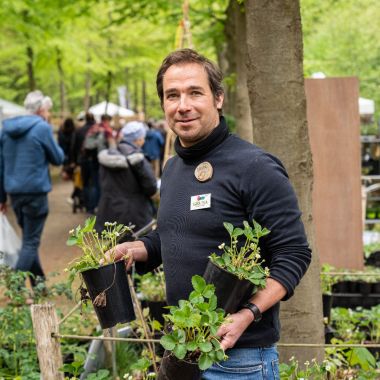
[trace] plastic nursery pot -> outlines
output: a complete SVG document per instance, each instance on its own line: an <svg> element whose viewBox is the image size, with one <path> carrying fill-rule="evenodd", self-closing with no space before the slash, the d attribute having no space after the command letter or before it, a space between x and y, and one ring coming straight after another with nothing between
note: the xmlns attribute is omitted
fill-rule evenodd
<svg viewBox="0 0 380 380"><path fill-rule="evenodd" d="M203 276L207 283L212 283L215 287L215 294L217 298L217 302L218 306L226 311L226 313L234 313L241 308L239 307L250 299L255 287L250 281L243 279L241 280L236 276L219 267L209 260L209 261Z"/></svg>
<svg viewBox="0 0 380 380"><path fill-rule="evenodd" d="M106 265L99 268L81 272L102 329L113 327L118 323L126 323L135 320L135 315L126 272L124 260L118 262Z"/></svg>
<svg viewBox="0 0 380 380"><path fill-rule="evenodd" d="M366 295L371 293L372 287L372 283L364 282L359 282L359 290L361 294Z"/></svg>
<svg viewBox="0 0 380 380"><path fill-rule="evenodd" d="M146 305L149 309L149 313L152 319L157 321L164 325L165 321L164 320L163 314L167 314L169 310L164 307L168 306L166 301L152 301L146 300L145 303Z"/></svg>
<svg viewBox="0 0 380 380"><path fill-rule="evenodd" d="M159 371L158 375L157 380L201 380L201 372L198 366L198 363L193 363L178 359L175 355L168 351L165 351L163 357Z"/></svg>
<svg viewBox="0 0 380 380"><path fill-rule="evenodd" d="M329 322L330 320L331 310L333 302L333 298L332 295L328 294L324 294L322 295L323 307L323 317L328 319Z"/></svg>

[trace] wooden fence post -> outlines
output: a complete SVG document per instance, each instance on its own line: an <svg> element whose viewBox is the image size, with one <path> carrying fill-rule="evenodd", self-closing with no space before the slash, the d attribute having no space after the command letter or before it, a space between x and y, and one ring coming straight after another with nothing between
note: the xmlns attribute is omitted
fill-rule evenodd
<svg viewBox="0 0 380 380"><path fill-rule="evenodd" d="M64 373L59 371L59 368L63 366L60 343L58 339L52 337L52 333L59 333L57 315L53 304L46 304L40 305L32 305L31 309L31 313L34 330L36 341L37 352L41 374L43 380L64 380Z"/></svg>

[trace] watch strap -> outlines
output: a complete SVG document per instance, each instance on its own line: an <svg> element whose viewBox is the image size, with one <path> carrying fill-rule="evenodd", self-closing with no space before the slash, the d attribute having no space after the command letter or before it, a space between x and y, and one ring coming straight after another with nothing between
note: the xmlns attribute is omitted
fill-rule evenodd
<svg viewBox="0 0 380 380"><path fill-rule="evenodd" d="M254 319L253 323L259 322L262 318L262 314L259 308L253 303L248 302L241 307L244 308L249 309L252 313L254 317Z"/></svg>

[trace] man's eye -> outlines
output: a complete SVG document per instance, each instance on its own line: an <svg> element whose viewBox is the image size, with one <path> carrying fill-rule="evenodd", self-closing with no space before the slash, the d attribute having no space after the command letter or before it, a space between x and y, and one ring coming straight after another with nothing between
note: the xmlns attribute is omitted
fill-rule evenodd
<svg viewBox="0 0 380 380"><path fill-rule="evenodd" d="M177 94L173 93L172 94L168 94L167 97L167 99L173 99L177 97Z"/></svg>
<svg viewBox="0 0 380 380"><path fill-rule="evenodd" d="M196 96L202 95L203 94L199 91L193 91L192 90L191 95Z"/></svg>

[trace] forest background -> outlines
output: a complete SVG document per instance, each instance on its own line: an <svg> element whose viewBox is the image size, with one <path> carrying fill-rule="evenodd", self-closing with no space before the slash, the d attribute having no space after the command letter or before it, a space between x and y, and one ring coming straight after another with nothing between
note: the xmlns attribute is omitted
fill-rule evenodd
<svg viewBox="0 0 380 380"><path fill-rule="evenodd" d="M140 111L145 111L147 117L162 118L162 113L155 90L155 76L162 59L179 45L183 0L120 0L116 1L106 0L15 0L11 1L0 0L0 98L21 104L27 92L36 88L51 96L55 104L54 109L57 115L75 114L105 99L119 104L118 87L127 88L126 99L128 107ZM315 72L322 72L327 76L358 76L360 81L360 96L376 100L376 104L380 105L380 53L377 22L380 18L380 8L377 0L300 0L301 7L304 47L304 73L306 78ZM226 29L227 9L231 0L191 0L189 11L193 48L218 62L222 68L226 66L223 60L226 53ZM226 69L225 85L234 86L235 77L233 71ZM242 45L246 41L242 36Z"/></svg>

